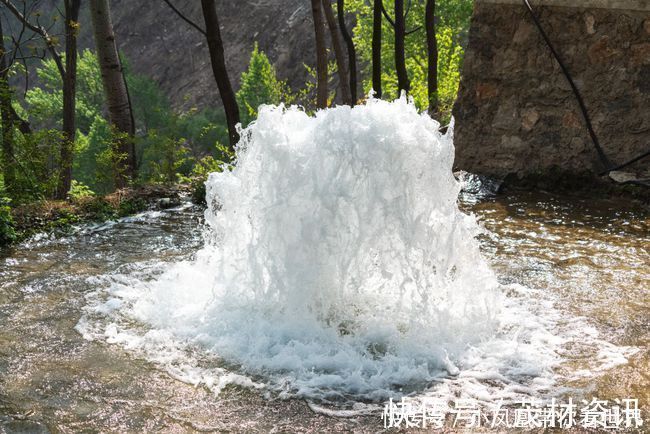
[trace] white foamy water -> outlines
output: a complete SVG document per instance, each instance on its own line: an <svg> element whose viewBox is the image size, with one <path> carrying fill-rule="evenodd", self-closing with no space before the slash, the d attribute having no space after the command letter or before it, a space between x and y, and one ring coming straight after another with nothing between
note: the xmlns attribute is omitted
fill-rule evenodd
<svg viewBox="0 0 650 434"><path fill-rule="evenodd" d="M501 288L481 254L475 236L481 232L473 217L460 212L456 204L460 186L451 173L454 153L451 133L441 136L436 122L402 98L392 103L374 100L352 109L346 106L320 111L312 118L298 108L262 107L258 120L243 132L234 169L209 176L206 245L193 259L168 266L160 263L142 264L91 281L99 289L88 296L89 303L77 328L85 337L121 344L165 366L177 378L218 389L231 382L280 392L281 396L301 396L323 401L382 400L413 392L444 396L466 395L485 400L546 392L553 382L552 368L561 361L556 351L566 340L558 336L557 319L549 300L537 300L534 291L519 287Z"/></svg>

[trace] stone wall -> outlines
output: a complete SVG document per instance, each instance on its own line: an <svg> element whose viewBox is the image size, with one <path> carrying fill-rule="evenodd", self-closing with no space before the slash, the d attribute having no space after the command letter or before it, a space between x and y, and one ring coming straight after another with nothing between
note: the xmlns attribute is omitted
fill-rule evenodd
<svg viewBox="0 0 650 434"><path fill-rule="evenodd" d="M476 0L458 99L454 112L456 120L456 168L480 174L500 177L515 174L520 177L535 176L560 171L597 173L603 169L586 129L579 107L569 85L521 1L513 0ZM650 149L650 0L530 0L542 24L582 93L597 135L606 153L614 163L621 163ZM649 177L650 157L630 167L638 174Z"/></svg>

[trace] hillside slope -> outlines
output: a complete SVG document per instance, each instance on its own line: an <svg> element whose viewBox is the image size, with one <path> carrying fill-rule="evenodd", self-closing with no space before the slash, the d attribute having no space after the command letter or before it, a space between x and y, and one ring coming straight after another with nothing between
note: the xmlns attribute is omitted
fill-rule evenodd
<svg viewBox="0 0 650 434"><path fill-rule="evenodd" d="M148 75L155 79L171 100L174 107L181 109L212 106L219 100L218 91L212 74L207 46L204 36L174 14L163 1L149 2L135 2L131 0L113 0L111 4L115 31L119 48L126 56L133 71ZM286 80L294 88L301 87L308 78L303 64L313 64L315 60L310 6L306 0L217 0L222 36L224 40L227 65L234 88L238 89L241 72L245 70L255 41L259 43L260 49L266 53L276 68L280 79ZM174 5L203 28L200 2L195 0L174 0ZM86 21L81 37L81 45L92 47L90 22Z"/></svg>

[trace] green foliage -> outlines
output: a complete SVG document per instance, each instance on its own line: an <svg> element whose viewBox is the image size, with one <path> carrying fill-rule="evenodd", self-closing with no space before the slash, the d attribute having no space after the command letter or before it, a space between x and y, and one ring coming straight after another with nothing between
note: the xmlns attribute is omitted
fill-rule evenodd
<svg viewBox="0 0 650 434"><path fill-rule="evenodd" d="M14 223L11 212L10 203L10 199L2 196L0 196L0 246L6 245L12 243L16 238L16 233L14 227Z"/></svg>
<svg viewBox="0 0 650 434"><path fill-rule="evenodd" d="M204 183L209 172L222 170L234 157L223 143L229 142L224 110L191 108L177 113L154 79L130 72L126 63L126 78L132 103L136 129L135 145L138 164L138 183L173 183L179 180L190 182L198 201L204 200L205 189ZM23 106L14 102L16 111L31 122L34 133L23 135L16 130L14 135L16 163L14 169L17 186L12 191L14 203L18 204L50 197L56 187L60 154L62 111L62 81L54 61L46 59L37 66L38 84L27 92ZM98 61L93 51L84 50L78 58L76 116L77 131L74 145L73 187L69 197L74 201L91 202L93 192L101 195L114 190L119 163L126 156L119 153L116 144L125 139L114 131L105 115L105 100ZM472 7L472 0L438 0L436 24L439 54L438 71L439 103L443 122L448 120L457 91L463 54ZM241 75L241 87L237 93L242 123L245 127L255 119L260 105L301 102L309 112L314 108L315 70L305 65L309 78L304 87L295 93L291 92L286 83L278 79L274 67L255 43L247 70ZM427 85L427 55L424 25L424 1L411 2L406 29L419 29L406 37L407 68L412 85L411 95L419 109L425 110L428 104ZM347 9L355 15L354 37L365 93L371 89L371 72L372 9L367 0L347 0ZM393 29L387 20L383 19L382 74L384 97L388 99L397 97L397 83L395 70ZM331 83L336 70L335 62L330 59L328 70L331 102L337 90ZM13 75L23 73L21 64L16 62L9 73ZM393 0L384 0L388 13L393 11Z"/></svg>
<svg viewBox="0 0 650 434"><path fill-rule="evenodd" d="M78 201L82 199L95 196L95 193L86 185L76 180L72 180L71 188L67 196L73 201Z"/></svg>
<svg viewBox="0 0 650 434"><path fill-rule="evenodd" d="M466 40L473 4L473 0L437 0L436 5L436 31L439 52L438 71L439 102L443 122L450 118L451 109L457 93L464 50L463 46ZM411 94L417 107L424 111L428 106L427 75L427 56L426 37L424 27L424 12L425 2L412 2L406 22L407 31L421 28L406 37L405 46L407 70L411 81ZM355 14L357 25L354 29L354 37L364 78L363 84L364 92L369 92L372 86L371 76L372 54L372 23L373 17L371 4L363 0L350 0L345 4L348 11ZM397 97L397 78L395 70L394 47L394 30L385 17L382 21L382 76L383 98L392 99ZM391 17L394 4L393 0L384 0L385 7Z"/></svg>
<svg viewBox="0 0 650 434"><path fill-rule="evenodd" d="M113 205L107 201L105 197L92 195L90 196L82 196L72 201L77 207L79 214L83 216L85 221L104 221L116 218L118 213Z"/></svg>
<svg viewBox="0 0 650 434"><path fill-rule="evenodd" d="M271 64L267 56L261 51L259 51L257 42L256 42L252 53L247 71L242 73L240 83L240 89L237 93L237 98L240 110L240 114L242 126L246 127L249 123L257 117L257 111L260 105L267 104L279 105L284 99L286 101L288 95L285 82L278 80L275 69Z"/></svg>
<svg viewBox="0 0 650 434"><path fill-rule="evenodd" d="M173 117L170 103L155 81L148 77L129 73L127 68L127 73L126 77L132 103L132 107L138 133L145 136L150 130L161 130L167 127Z"/></svg>
<svg viewBox="0 0 650 434"><path fill-rule="evenodd" d="M122 217L135 214L144 211L147 207L147 203L141 198L134 197L136 198L130 198L120 201L119 206L117 212L119 217Z"/></svg>
<svg viewBox="0 0 650 434"><path fill-rule="evenodd" d="M190 183L192 195L192 201L197 204L206 204L206 191L205 184L210 173L217 172L221 172L226 164L222 161L217 160L210 156L207 156L196 162L189 177L182 180Z"/></svg>
<svg viewBox="0 0 650 434"><path fill-rule="evenodd" d="M103 116L104 96L99 65L95 54L89 50L84 50L78 58L77 73L76 108L75 119L77 130L75 141L75 155L73 161L73 177L99 192L105 193L112 190L114 174L112 170L113 164L106 166L105 161L96 158L108 149L114 139L108 122ZM28 90L25 99L27 107L26 112L33 126L37 129L47 128L51 131L61 128L63 107L62 80L54 61L46 58L36 70L41 85Z"/></svg>
<svg viewBox="0 0 650 434"><path fill-rule="evenodd" d="M139 183L176 182L178 174L188 175L193 161L207 154L226 161L229 157L217 145L229 140L223 110L208 109L202 110L192 109L180 114L174 112L169 101L155 81L145 76L132 74L127 71L126 76L132 102L136 127L136 153L139 164ZM104 96L99 65L95 54L86 49L78 58L75 153L73 161L73 178L99 194L105 194L115 189L114 180L119 169L119 162L126 157L118 152L116 146L123 138L114 131L104 114ZM25 175L20 174L21 190L29 200L50 196L56 184L62 109L62 81L55 63L50 59L42 61L36 71L39 78L39 86L30 89L25 96L26 109L17 106L18 111L30 120L36 132L29 137L21 137L17 146Z"/></svg>
<svg viewBox="0 0 650 434"><path fill-rule="evenodd" d="M61 77L54 61L46 58L36 70L40 85L28 90L25 97L30 120L39 128L61 128L63 107L63 86ZM97 116L101 117L104 100L100 69L95 54L89 50L85 50L79 55L77 64L76 115L76 127L83 132L87 132Z"/></svg>
<svg viewBox="0 0 650 434"><path fill-rule="evenodd" d="M294 97L294 99L303 103L304 107L309 114L313 114L317 106L316 96L315 92L317 87L317 73L316 68L303 64L309 78L302 89L298 91ZM333 77L337 70L336 62L331 60L328 64L328 69L327 73L328 79L328 106L332 104L336 94L335 90L332 85Z"/></svg>
<svg viewBox="0 0 650 434"><path fill-rule="evenodd" d="M153 80L147 77L136 75L127 75L138 133L136 140L136 151L139 161L139 182L170 183L177 181L177 175L185 176L190 173L193 161L205 155L212 155L220 159L229 159L218 144L228 142L228 134L224 112L222 110L208 109L201 110L191 109L184 113L176 114L171 109L171 104Z"/></svg>
<svg viewBox="0 0 650 434"><path fill-rule="evenodd" d="M42 129L27 135L15 134L15 171L17 188L13 199L18 203L28 202L51 196L55 189L58 178L57 168L60 155L60 145L62 138L61 132L56 129Z"/></svg>
<svg viewBox="0 0 650 434"><path fill-rule="evenodd" d="M140 169L140 177L145 180L156 183L172 183L176 181L178 171L188 173L191 168L191 161L189 157L189 150L184 140L158 133L156 130L152 130L146 137L139 138L137 142L138 148L142 150L142 157L143 163Z"/></svg>

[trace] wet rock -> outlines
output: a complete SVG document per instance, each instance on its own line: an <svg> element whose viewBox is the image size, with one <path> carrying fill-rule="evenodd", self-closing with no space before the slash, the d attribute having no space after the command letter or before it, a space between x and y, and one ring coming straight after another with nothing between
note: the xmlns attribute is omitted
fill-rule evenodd
<svg viewBox="0 0 650 434"><path fill-rule="evenodd" d="M161 209L167 209L176 207L181 205L181 200L178 198L173 198L165 197L158 200L158 207Z"/></svg>

